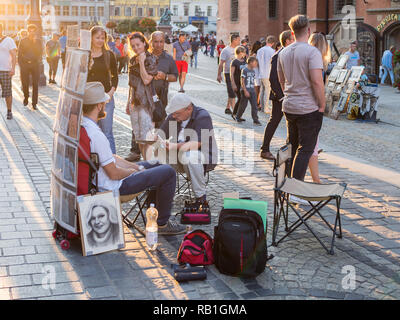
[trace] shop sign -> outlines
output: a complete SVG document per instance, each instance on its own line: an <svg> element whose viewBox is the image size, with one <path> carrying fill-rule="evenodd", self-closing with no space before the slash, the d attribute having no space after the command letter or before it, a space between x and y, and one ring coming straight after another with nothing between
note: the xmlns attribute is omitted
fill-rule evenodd
<svg viewBox="0 0 400 320"><path fill-rule="evenodd" d="M391 15L387 15L377 27L376 29L380 32L384 29L385 26L391 22L396 21L400 21L400 14L389 14Z"/></svg>

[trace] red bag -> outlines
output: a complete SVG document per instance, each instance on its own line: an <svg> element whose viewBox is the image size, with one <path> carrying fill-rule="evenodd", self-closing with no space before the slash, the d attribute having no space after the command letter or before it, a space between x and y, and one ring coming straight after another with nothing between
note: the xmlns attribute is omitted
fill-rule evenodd
<svg viewBox="0 0 400 320"><path fill-rule="evenodd" d="M84 195L97 191L97 172L99 168L98 157L96 153L91 153L90 144L91 141L89 137L85 128L81 125L80 133L78 153L78 176L77 191L77 195ZM93 184L93 180L96 180L96 185Z"/></svg>
<svg viewBox="0 0 400 320"><path fill-rule="evenodd" d="M192 265L210 265L214 263L213 250L213 241L212 237L205 232L201 230L195 230L185 235L181 245L178 252L177 259L180 264L188 263Z"/></svg>

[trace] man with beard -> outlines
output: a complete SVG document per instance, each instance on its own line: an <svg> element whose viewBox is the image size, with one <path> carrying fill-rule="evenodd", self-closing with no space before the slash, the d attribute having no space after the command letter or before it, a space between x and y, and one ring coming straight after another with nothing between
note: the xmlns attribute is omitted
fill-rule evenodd
<svg viewBox="0 0 400 320"><path fill-rule="evenodd" d="M104 91L103 83L97 82L90 82L86 84L83 102L83 114L82 125L86 130L91 141L90 143L91 153L97 153L100 167L97 173L98 177L97 182L97 186L100 192L109 191L119 191L120 195L128 195L138 193L153 188L155 189L155 205L159 213L158 220L158 233L164 235L173 235L185 233L185 227L169 219L171 212L176 183L176 173L172 166L146 162L131 163L112 153L110 143L96 122L106 116L105 110L105 104L110 98Z"/></svg>

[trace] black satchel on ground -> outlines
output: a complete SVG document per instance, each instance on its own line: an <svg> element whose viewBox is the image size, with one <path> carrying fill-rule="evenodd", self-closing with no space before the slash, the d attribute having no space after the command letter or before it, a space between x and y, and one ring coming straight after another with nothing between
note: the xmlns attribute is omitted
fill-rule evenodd
<svg viewBox="0 0 400 320"><path fill-rule="evenodd" d="M256 212L250 210L234 209L222 209L219 218L218 226L214 227L214 248L213 246L215 264L217 268L221 273L233 276L242 277L255 277L264 271L268 257L266 241L266 236L262 219Z"/></svg>

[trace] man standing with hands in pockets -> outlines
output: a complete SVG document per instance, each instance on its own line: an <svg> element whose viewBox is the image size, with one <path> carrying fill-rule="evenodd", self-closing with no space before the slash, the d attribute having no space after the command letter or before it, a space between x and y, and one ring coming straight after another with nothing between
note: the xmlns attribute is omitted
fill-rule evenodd
<svg viewBox="0 0 400 320"><path fill-rule="evenodd" d="M322 123L324 109L326 105L323 78L323 62L321 53L317 48L308 44L308 40L311 32L308 18L303 15L298 15L291 18L289 22L289 26L295 38L295 42L281 51L278 60L278 73L279 81L284 92L283 109L286 118L288 131L288 142L292 144L292 156L293 162L291 174L292 177L299 180L304 180L310 158L314 150Z"/></svg>

